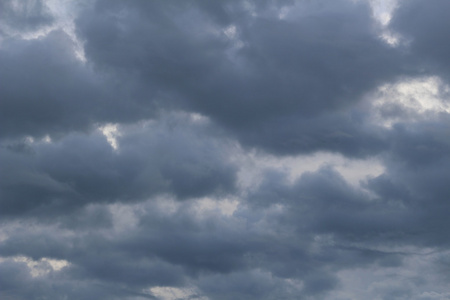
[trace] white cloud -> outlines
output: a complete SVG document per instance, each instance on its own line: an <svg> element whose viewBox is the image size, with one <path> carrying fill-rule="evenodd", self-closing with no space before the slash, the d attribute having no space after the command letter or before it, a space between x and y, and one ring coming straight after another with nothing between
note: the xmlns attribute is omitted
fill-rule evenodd
<svg viewBox="0 0 450 300"><path fill-rule="evenodd" d="M59 271L63 268L70 265L69 261L64 260L60 260L48 258L45 257L38 260L33 260L32 258L25 256L16 256L11 259L16 262L22 262L26 264L30 270L30 274L34 277L42 276L52 271Z"/></svg>
<svg viewBox="0 0 450 300"><path fill-rule="evenodd" d="M98 128L106 138L108 142L114 150L118 150L119 145L117 141L117 136L118 138L121 134L118 127L118 124L107 124Z"/></svg>
<svg viewBox="0 0 450 300"><path fill-rule="evenodd" d="M208 300L209 298L202 296L198 296L198 291L195 290L197 289L190 287L184 288L166 287L158 286L149 289L150 292L157 297L162 300L169 300L186 299L190 299L190 297L195 296L195 299L202 300Z"/></svg>
<svg viewBox="0 0 450 300"><path fill-rule="evenodd" d="M331 166L345 178L347 182L356 187L358 187L361 180L365 180L368 177L374 177L384 173L384 167L380 161L375 157L371 157L364 159L351 159L338 154L327 152L317 152L312 154L281 157L265 154L253 152L243 154L238 158L241 168L239 172L239 182L243 188L250 188L258 185L262 177L263 172L269 169L278 170L289 174L289 179L293 182L305 172L313 172L324 166Z"/></svg>
<svg viewBox="0 0 450 300"><path fill-rule="evenodd" d="M385 84L378 88L373 97L372 103L373 121L379 125L389 128L399 122L415 122L433 118L440 113L450 113L450 104L448 96L450 89L438 76L431 76L430 77L407 79L395 83Z"/></svg>

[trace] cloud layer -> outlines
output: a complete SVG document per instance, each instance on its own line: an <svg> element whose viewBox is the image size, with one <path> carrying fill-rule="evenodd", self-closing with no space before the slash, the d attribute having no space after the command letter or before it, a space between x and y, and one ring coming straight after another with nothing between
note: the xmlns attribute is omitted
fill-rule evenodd
<svg viewBox="0 0 450 300"><path fill-rule="evenodd" d="M380 1L183 1L80 1L75 4L53 1L10 1L0 3L0 166L0 299L13 299L449 299L450 244L447 235L450 192L450 119L448 57L446 38L448 2L443 0L386 2Z"/></svg>

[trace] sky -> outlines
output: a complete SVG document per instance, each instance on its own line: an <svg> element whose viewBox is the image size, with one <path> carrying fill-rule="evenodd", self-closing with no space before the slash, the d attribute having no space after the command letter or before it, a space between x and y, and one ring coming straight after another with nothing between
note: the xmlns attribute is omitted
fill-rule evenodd
<svg viewBox="0 0 450 300"><path fill-rule="evenodd" d="M233 299L406 300L450 299L450 112L450 43L448 37L450 0L226 0L222 1L4 0L0 1L0 298L7 300L38 299L211 300Z"/></svg>

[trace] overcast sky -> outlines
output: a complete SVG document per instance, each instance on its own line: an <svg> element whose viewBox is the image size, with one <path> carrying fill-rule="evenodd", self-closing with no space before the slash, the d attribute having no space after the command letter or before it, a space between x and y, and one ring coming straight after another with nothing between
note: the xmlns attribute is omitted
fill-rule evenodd
<svg viewBox="0 0 450 300"><path fill-rule="evenodd" d="M450 48L450 1L446 0L229 0L223 1L65 0L0 0L0 298L7 300L49 299L202 300L241 299L314 299L331 300L450 299Z"/></svg>

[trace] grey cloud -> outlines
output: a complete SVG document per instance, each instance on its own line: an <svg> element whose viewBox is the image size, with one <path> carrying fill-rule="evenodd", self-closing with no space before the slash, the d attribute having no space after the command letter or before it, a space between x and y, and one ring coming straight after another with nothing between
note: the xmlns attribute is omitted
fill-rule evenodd
<svg viewBox="0 0 450 300"><path fill-rule="evenodd" d="M273 213L270 206L255 208L240 206L233 216L227 217L205 212L199 220L193 213L192 202L182 202L175 211L162 210L153 202L147 202L137 207L139 219L137 226L130 231L114 232L110 229L93 233L76 227L70 230L76 235L68 235L56 230L37 233L16 232L0 245L0 255L26 255L37 260L43 257L69 260L73 265L62 272L69 283L85 280L108 285L112 283L137 292L149 285L167 285L182 287L189 282L200 288L201 292L213 299L227 299L234 296L239 299L252 298L274 299L281 297L292 298L305 296L324 297L340 285L335 275L336 271L373 265L383 268L402 267L402 260L408 253L372 250L374 246L408 242L402 234L396 234L391 230L409 229L397 220L402 214L388 215L399 210L395 207L386 207L378 202L370 203L360 193L348 186L338 174L328 168L317 172L304 175L292 186L269 180L260 186L265 188L278 187L270 197L272 203L287 205L287 210ZM360 246L347 246L349 241ZM88 284L85 289L88 293L92 287ZM283 191L286 197L276 197ZM316 240L317 236L323 236L323 240Z"/></svg>
<svg viewBox="0 0 450 300"><path fill-rule="evenodd" d="M191 4L186 11L169 3L165 5L136 2L131 5L116 2L112 5L99 1L93 10L82 15L77 21L80 36L85 42L87 56L101 69L114 72L125 80L131 74L134 81L138 80L142 86L141 93L147 94L155 89L182 107L202 112L225 126L245 144L256 145L273 152L288 153L309 152L311 147L343 152L351 156L352 141L345 140L346 135L358 140L367 132L355 132L358 122L345 121L351 114L321 117L321 113L333 111L358 102L364 93L384 82L391 80L405 72L403 65L408 59L403 53L386 45L374 31L368 6L362 3L354 4L344 1L327 5L305 5L311 12L306 15L296 14L296 7L289 19L282 20L275 14L254 4L256 16L240 2L230 2L226 4L216 4L218 10L228 12L229 17L227 23L217 22L215 15L210 16L211 10ZM280 146L277 137L281 137L288 141L299 139L298 135L306 135L307 139L329 126L334 127L345 126L340 137L329 137L320 142ZM226 25L235 27L235 40L228 38L224 32ZM304 128L303 134L289 128ZM329 149L335 142L344 146ZM307 121L312 116L319 116L318 120ZM369 150L356 150L358 155ZM334 132L325 132L321 135L332 135ZM325 118L325 124L319 118ZM198 21L192 22L193 16Z"/></svg>
<svg viewBox="0 0 450 300"><path fill-rule="evenodd" d="M215 275L210 277L202 278L200 281L200 285L208 296L214 299L281 299L285 298L288 299L292 298L303 299L300 295L300 289L286 283L281 280L274 280L274 278L268 274L263 272L254 271L252 272L239 272L228 275Z"/></svg>
<svg viewBox="0 0 450 300"><path fill-rule="evenodd" d="M255 146L259 147L267 151L281 155L288 155L294 153L311 153L325 149L329 151L340 153L350 157L365 157L376 154L385 149L388 142L388 133L384 129L375 127L367 124L366 121L369 116L363 112L355 109L321 114L318 116L301 118L297 115L290 114L264 121L264 123L256 127L251 126L243 130L238 131L237 134L244 145Z"/></svg>
<svg viewBox="0 0 450 300"><path fill-rule="evenodd" d="M344 299L349 298L418 299L447 298L448 254L449 171L448 114L444 109L448 93L442 84L434 96L444 101L440 111L423 113L394 103L381 107L380 117L395 121L390 128L374 122L373 102L378 86L426 75L448 78L445 36L447 1L401 1L388 27L411 41L394 47L382 40L368 3L361 1L202 1L166 2L101 0L81 6L75 13L75 32L84 48L86 61L76 58L77 43L60 27L39 38L27 40L18 35L3 34L0 49L0 217L0 297L7 299L164 299L165 288L184 299ZM350 183L332 162L293 178L286 168L296 172L304 166L285 166L284 158L301 154L317 154L320 150L342 158L345 170L356 158L377 160L383 168L382 173ZM23 33L52 24L43 2L32 1L28 17L11 10L12 2L2 2L4 21ZM113 148L99 128L116 123L118 149ZM300 157L308 170L321 155ZM68 265L57 271L48 259L66 261ZM375 174L377 170L351 170L346 173L366 173ZM246 175L258 185L245 186ZM44 273L35 277L36 268Z"/></svg>
<svg viewBox="0 0 450 300"><path fill-rule="evenodd" d="M25 262L16 262L8 260L0 263L0 272L2 280L2 284L0 288L0 296L4 299L37 299L41 298L50 299L60 299L65 297L69 299L130 299L134 300L141 299L154 299L157 298L147 294L140 294L118 286L101 284L97 283L93 284L83 280L76 281L58 273L51 272L40 278L34 278L29 274L30 269Z"/></svg>
<svg viewBox="0 0 450 300"><path fill-rule="evenodd" d="M248 202L254 208L269 207L275 204L283 204L286 208L286 213L276 218L281 226L295 226L301 232L312 234L330 234L336 242L336 246L352 243L360 244L369 249L381 245L388 247L400 244L421 247L425 246L446 248L448 244L445 230L448 226L448 200L449 191L447 181L448 175L448 155L433 155L425 161L418 159L410 159L409 155L415 155L413 146L406 149L393 149L385 159L386 172L376 177L367 179L362 185L365 190L356 189L348 184L337 172L329 168L324 168L312 173L304 173L292 184L288 182L286 174L274 172L267 173L259 188L249 195ZM447 143L442 140L433 145L429 140L432 135L428 126L425 135L415 130L408 138L419 144L423 143L433 147L446 147ZM376 262L375 257L367 257L367 262ZM351 261L363 264L353 256ZM398 140L398 144L407 145L404 141ZM386 253L387 256L398 255L394 253Z"/></svg>
<svg viewBox="0 0 450 300"><path fill-rule="evenodd" d="M121 149L115 152L100 133L82 134L73 134L53 143L41 142L26 146L32 149L31 153L12 151L6 142L1 157L5 172L2 172L2 214L9 215L37 214L41 216L70 211L91 203L100 203L120 201L139 201L161 193L171 193L182 199L213 194L226 195L234 190L236 167L226 159L227 151L227 144L212 137L210 133L202 129L202 125L189 124L188 120L171 122L160 120L160 123L141 128L137 125L125 130L123 138L117 137Z"/></svg>
<svg viewBox="0 0 450 300"><path fill-rule="evenodd" d="M119 122L130 123L154 117L160 111L158 101L143 102L147 96L135 98L132 83L126 84L112 74L99 74L88 63L84 64L76 56L76 44L68 34L61 30L53 30L47 36L37 39L25 40L18 38L8 38L3 41L0 51L0 62L3 67L0 73L0 79L3 83L0 88L0 98L1 124L0 136L4 138L22 138L28 136L41 138L48 135L54 138L59 138L70 132L87 132L93 129L96 125L111 122Z"/></svg>
<svg viewBox="0 0 450 300"><path fill-rule="evenodd" d="M54 19L44 1L38 0L27 0L21 1L5 0L0 3L0 14L2 27L6 26L14 30L25 31L34 31L43 26L51 25ZM5 34L3 27L0 31L3 34Z"/></svg>
<svg viewBox="0 0 450 300"><path fill-rule="evenodd" d="M278 177L284 174L273 174L264 181L259 189L248 198L252 206L268 205L279 203L286 207L286 214L279 216L278 221L284 226L294 226L297 230L311 234L330 234L344 241L352 241L361 242L381 239L386 243L390 240L394 240L403 234L410 224L407 220L408 211L395 206L387 206L383 200L371 199L368 193L356 189L348 184L337 172L330 168L324 168L312 173L304 173L293 185L285 185L286 179Z"/></svg>
<svg viewBox="0 0 450 300"><path fill-rule="evenodd" d="M151 202L146 202L140 221L132 233L124 232L104 231L105 235L77 229L68 231L78 234L67 234L66 230L55 228L29 233L18 230L0 245L1 256L25 255L32 258L36 261L43 257L67 260L72 264L59 271L59 277L66 279L68 284L86 283L91 282L94 286L86 286L86 293L95 292L97 283L106 287L115 284L120 288L132 290L138 293L148 286L167 286L182 287L190 282L197 285L201 292L215 299L222 299L234 296L240 299L262 297L266 299L273 299L280 296L291 297L298 291L305 295L320 295L333 288L338 280L325 268L325 263L335 262L337 258L332 256L327 258L313 253L308 250L310 242L307 237L279 236L269 234L270 228L259 224L264 216L264 212L254 214L255 219L249 224L253 229L245 229L241 220L213 214L202 220L193 217L186 202L175 214L160 210ZM39 276L34 282L46 279ZM217 280L225 281L220 287ZM290 279L299 281L293 284Z"/></svg>
<svg viewBox="0 0 450 300"><path fill-rule="evenodd" d="M415 1L403 1L395 13L390 25L392 29L397 31L411 43L409 48L416 56L416 62L422 69L425 73L438 73L445 76L448 80L448 73L447 73L449 62L447 55L450 49L450 43L448 42L446 29L450 24L445 12L450 8L449 3L444 0L434 0L425 2L413 0Z"/></svg>
<svg viewBox="0 0 450 300"><path fill-rule="evenodd" d="M73 54L73 42L64 32L56 31L48 35L43 39L27 41L12 39L6 40L0 50L0 59L3 67L0 76L2 83L0 94L2 98L1 107L1 136L5 137L24 136L28 135L35 136L53 135L72 128L87 130L92 111L98 110L99 100L102 96L101 92L96 86L94 76L77 61Z"/></svg>

